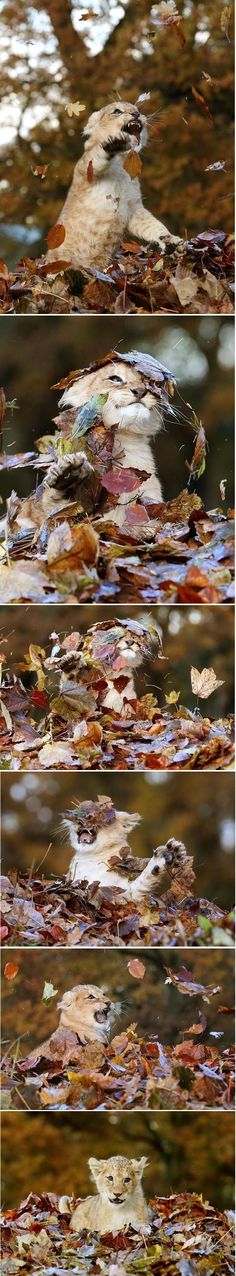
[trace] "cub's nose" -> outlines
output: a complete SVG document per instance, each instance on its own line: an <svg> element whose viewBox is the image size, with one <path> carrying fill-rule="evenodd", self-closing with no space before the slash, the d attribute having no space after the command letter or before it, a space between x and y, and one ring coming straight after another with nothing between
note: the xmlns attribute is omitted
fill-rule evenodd
<svg viewBox="0 0 236 1276"><path fill-rule="evenodd" d="M145 387L141 387L137 389L133 389L133 394L136 399L141 401L144 396L145 396L146 392L146 388Z"/></svg>
<svg viewBox="0 0 236 1276"><path fill-rule="evenodd" d="M122 1201L123 1198L122 1193L115 1193L114 1198L115 1201L117 1202Z"/></svg>

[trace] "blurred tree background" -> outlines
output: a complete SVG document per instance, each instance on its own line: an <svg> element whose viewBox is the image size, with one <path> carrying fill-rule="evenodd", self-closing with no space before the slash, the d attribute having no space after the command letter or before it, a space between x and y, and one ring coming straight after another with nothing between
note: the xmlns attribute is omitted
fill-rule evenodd
<svg viewBox="0 0 236 1276"><path fill-rule="evenodd" d="M21 1113L2 1114L2 1192L5 1208L15 1206L31 1191L38 1193L49 1191L83 1196L92 1193L87 1161L91 1155L105 1158L115 1154L149 1157L149 1165L145 1174L146 1198L181 1191L196 1191L218 1208L232 1208L234 1198L234 1115L227 1113L160 1113L105 1114L98 1113L64 1114Z"/></svg>
<svg viewBox="0 0 236 1276"><path fill-rule="evenodd" d="M141 92L150 92L151 100L143 108L157 112L154 131L144 156L143 191L145 204L176 232L189 235L210 227L232 230L233 167L233 19L225 20L226 0L178 0L177 7L185 42L180 42L176 28L158 23L158 6L147 0L93 0L89 7L86 0L34 0L21 5L18 0L7 0L1 5L2 95L0 118L3 158L1 186L2 208L1 256L7 254L8 262L17 260L20 249L38 253L44 249L47 228L56 222L75 163L82 150L81 130L90 112L119 97L134 103ZM84 116L71 119L66 111L68 103L79 99L85 106ZM33 174L39 165L49 166L44 180ZM192 85L203 101L192 93Z"/></svg>
<svg viewBox="0 0 236 1276"><path fill-rule="evenodd" d="M149 607L144 620L153 619L162 630L165 661L159 661L154 649L151 659L144 661L143 667L136 672L136 687L140 696L149 692L156 694L159 706L165 704L165 696L172 690L180 690L180 702L192 710L196 708L196 698L191 691L190 670L192 664L200 670L204 666L213 667L217 677L223 680L223 684L214 694L214 699L201 702L202 712L215 718L233 711L234 705L234 607L229 605L159 606ZM30 642L41 644L48 654L52 651L51 633L56 631L61 638L76 630L84 635L92 625L106 621L131 617L128 606L106 606L105 617L103 605L62 606L45 605L39 612L37 606L15 606L13 613L13 626L9 621L9 606L0 607L0 630L7 663L14 672L27 651ZM34 685L36 676L20 666L20 670L25 686ZM132 605L132 619L143 620L144 610ZM54 674L48 682L52 691L58 688L58 675ZM35 709L35 720L42 720L42 711Z"/></svg>
<svg viewBox="0 0 236 1276"><path fill-rule="evenodd" d="M11 318L2 318L0 331L1 377L8 403L16 402L16 408L8 408L3 428L3 447L8 451L32 450L38 437L51 429L52 416L56 416L60 392L51 390L52 385L73 369L83 367L118 346L125 351L134 348L149 352L171 369L177 380L177 389L171 405L176 415L166 413L165 428L154 444L156 459L165 498L170 499L186 486L187 478L186 460L190 461L193 453L193 410L205 426L209 447L205 473L197 484L197 490L209 510L221 504L219 485L222 478L227 478L225 509L233 503L234 441L234 326L231 319L214 316L181 318L131 317L96 317L84 315L73 319L47 316L47 323L36 317L15 318L13 344ZM34 470L19 468L13 477L13 471L3 474L2 493L8 497L14 484L19 495L28 494L36 484Z"/></svg>
<svg viewBox="0 0 236 1276"><path fill-rule="evenodd" d="M214 901L218 905L230 911L234 898L234 774L217 774L217 785L212 783L212 775L204 772L200 776L196 773L174 774L155 772L140 774L118 772L114 775L61 773L39 774L24 773L14 776L2 773L2 861L4 874L14 867L20 872L36 871L42 860L46 857L38 874L48 879L50 875L59 876L67 871L71 853L68 842L61 842L60 815L73 801L94 800L104 793L110 796L118 809L141 813L142 820L131 835L131 845L137 856L151 856L153 849L171 836L184 840L189 853L193 853L196 878L196 894Z"/></svg>
<svg viewBox="0 0 236 1276"><path fill-rule="evenodd" d="M234 1043L233 1017L227 1013L218 1015L219 1005L232 1006L234 999L234 954L218 948L197 952L174 951L164 948L160 953L144 951L141 955L146 969L143 980L133 978L128 969L128 955L122 951L51 951L39 950L30 952L14 948L14 961L20 968L13 981L4 976L6 953L2 956L2 1016L3 1054L7 1044L15 1042L17 1037L22 1037L19 1054L25 1056L58 1027L59 1017L57 1006L63 994L77 984L94 984L101 988L117 1006L117 1014L111 1028L111 1039L135 1021L139 1037L157 1036L163 1045L177 1045L182 1039L182 1033L198 1020L199 1012L206 1014L207 1024L202 1040L210 1045L218 1044L210 1034L218 1030L223 1033L220 1044L222 1051ZM168 965L177 974L184 963L191 972L193 980L198 983L220 987L221 991L212 997L208 1005L200 997L183 996L174 986L165 983ZM42 1001L45 980L51 982L57 993L49 1002ZM33 1090L31 1103L37 1107ZM131 956L137 955L134 948Z"/></svg>

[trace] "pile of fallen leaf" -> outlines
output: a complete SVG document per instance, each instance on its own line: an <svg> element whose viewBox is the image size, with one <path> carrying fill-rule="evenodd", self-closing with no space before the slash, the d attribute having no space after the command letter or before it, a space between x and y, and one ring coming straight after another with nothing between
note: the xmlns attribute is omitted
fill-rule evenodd
<svg viewBox="0 0 236 1276"><path fill-rule="evenodd" d="M226 479L220 483L221 504L208 514L196 491L190 490L203 475L206 465L207 443L204 427L194 413L190 426L194 435L194 448L191 463L187 461L188 485L172 500L155 503L142 492L142 484L148 474L114 462L113 457L115 427L105 428L102 418L103 395L93 395L79 411L74 408L65 409L54 419L55 431L36 440L38 451L12 454L3 451L0 457L0 470L11 473L20 468L32 468L32 480L37 475L37 489L30 503L19 498L14 490L9 498L6 525L2 524L0 599L1 604L34 602L107 603L117 599L122 603L154 602L213 603L230 602L233 596L234 558L234 512L230 509L224 510ZM89 372L120 358L138 369L147 388L153 387L162 413L170 407L169 399L175 391L170 373L157 361L136 351L122 354L113 351L83 371ZM43 500L44 485L52 465L63 463L63 457L66 461L60 509L46 516ZM88 474L77 483L76 500L71 493L71 472L85 454ZM82 373L78 369L64 378L53 388L67 390ZM0 394L0 423L5 419L6 400L3 389ZM117 505L122 512L122 519L116 520ZM38 484L39 474L43 476L43 484ZM120 506L124 496L128 503Z"/></svg>
<svg viewBox="0 0 236 1276"><path fill-rule="evenodd" d="M231 1276L234 1272L232 1214L230 1210L221 1211L217 1210L196 1193L181 1193L166 1197L156 1197L150 1201L151 1222L140 1231L131 1226L116 1235L109 1234L101 1238L94 1234L85 1232L79 1236L70 1230L67 1199L48 1192L38 1196L32 1193L15 1209L7 1210L3 1217L2 1240L2 1276L12 1276L21 1268L45 1276L48 1270L58 1276L67 1271L91 1274L99 1269L107 1276L126 1276L129 1272L158 1273L168 1276L211 1276L217 1272L221 1276Z"/></svg>
<svg viewBox="0 0 236 1276"><path fill-rule="evenodd" d="M25 1058L19 1060L19 1050L4 1054L2 1069L2 1082L4 1103L7 1108L28 1106L55 1109L93 1110L136 1109L177 1109L202 1110L209 1107L232 1109L234 1102L234 1047L221 1050L218 1041L223 1034L217 1031L210 1034L215 1038L214 1043L198 1042L208 1027L206 1014L200 1014L198 1022L180 1033L188 1039L176 1045L163 1046L155 1035L147 1041L139 1038L135 1024L115 1036L108 1046L95 1041L81 1045L76 1032L59 1026L48 1039L38 1046ZM197 983L188 969L182 966L176 974L171 967L166 967L167 979L182 995L201 999L208 1004L213 997L221 992L222 987ZM146 967L136 959L129 963L130 972L136 978L142 978ZM228 1008L219 1007L220 1013Z"/></svg>
<svg viewBox="0 0 236 1276"><path fill-rule="evenodd" d="M2 907L1 940L3 945L20 946L26 947L38 944L42 947L113 947L123 948L137 946L208 946L234 946L234 922L233 913L226 913L215 903L198 897L189 891L183 874L181 886L176 880L174 885L158 899L152 896L138 904L124 900L122 888L101 888L98 883L90 887L84 883L74 886L65 880L49 881L33 874L18 874L15 869L10 869L8 877L2 877L1 890Z"/></svg>
<svg viewBox="0 0 236 1276"><path fill-rule="evenodd" d="M16 313L21 314L117 313L146 314L160 313L181 314L234 313L234 307L232 291L233 279L234 240L222 231L206 230L192 240L160 249L133 241L124 241L110 265L103 271L93 269L79 272L71 269L67 262L63 261L63 241L65 234L63 226L59 224L51 230L49 247L58 246L57 231L61 233L61 260L47 262L45 257L33 260L25 256L11 272L2 260L0 266L0 314Z"/></svg>
<svg viewBox="0 0 236 1276"><path fill-rule="evenodd" d="M129 698L130 669L124 649L151 654L153 641L159 644L158 659L163 659L160 632L136 620L104 621L94 626L83 636L76 631L61 641L56 633L50 634L53 645L50 657L43 648L31 643L28 652L18 668L22 674L8 671L2 675L0 706L0 744L2 769L18 770L141 770L224 769L232 766L234 758L234 724L232 714L218 720L209 716L203 717L199 709L193 711L178 703L180 692L173 690L165 697L166 707L159 707L155 696L149 693L139 698ZM198 700L208 698L223 683L216 676L213 668L191 669L191 688ZM116 708L111 708L103 702L113 680ZM59 694L55 695L55 678L59 684Z"/></svg>

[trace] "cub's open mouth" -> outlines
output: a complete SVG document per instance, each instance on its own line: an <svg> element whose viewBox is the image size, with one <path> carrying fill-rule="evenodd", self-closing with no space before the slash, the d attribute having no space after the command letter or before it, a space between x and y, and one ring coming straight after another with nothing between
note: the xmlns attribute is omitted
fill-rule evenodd
<svg viewBox="0 0 236 1276"><path fill-rule="evenodd" d="M106 1023L108 1016L110 1008L110 1004L103 1010L95 1012L95 1020L99 1023Z"/></svg>
<svg viewBox="0 0 236 1276"><path fill-rule="evenodd" d="M132 148L136 148L140 143L142 128L142 122L137 119L133 119L123 126L123 134L128 135Z"/></svg>

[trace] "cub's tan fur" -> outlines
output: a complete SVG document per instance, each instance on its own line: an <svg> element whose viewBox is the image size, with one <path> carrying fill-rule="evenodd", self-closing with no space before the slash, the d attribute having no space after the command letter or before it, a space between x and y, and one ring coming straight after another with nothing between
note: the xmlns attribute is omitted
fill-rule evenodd
<svg viewBox="0 0 236 1276"><path fill-rule="evenodd" d="M111 1232L115 1233L130 1224L141 1225L148 1222L148 1209L141 1184L142 1175L148 1160L144 1156L139 1160L115 1155L107 1160L97 1160L90 1157L89 1164L91 1174L96 1184L98 1195L89 1197L83 1202L77 1206L72 1216L70 1225L73 1231L92 1230L101 1233Z"/></svg>
<svg viewBox="0 0 236 1276"><path fill-rule="evenodd" d="M146 117L139 112L138 107L128 102L121 101L109 104L91 115L84 131L84 153L76 165L71 185L63 208L58 217L58 222L65 227L65 238L60 248L49 250L47 261L62 259L70 262L73 268L95 267L102 268L108 264L126 231L132 236L148 242L166 241L177 242L176 237L171 236L166 227L143 207L140 185L136 177L133 181L123 166L123 161L130 148L139 151L147 140L148 133Z"/></svg>
<svg viewBox="0 0 236 1276"><path fill-rule="evenodd" d="M94 1041L107 1042L110 1024L113 1014L112 1004L97 986L89 985L78 985L63 995L62 1000L58 1003L58 1007L61 1011L58 1027L67 1029L76 1033L81 1044Z"/></svg>
<svg viewBox="0 0 236 1276"><path fill-rule="evenodd" d="M162 502L162 491L159 479L156 474L154 458L151 449L149 440L153 438L160 432L163 422L163 413L159 402L152 390L146 390L142 376L138 369L120 360L109 363L93 372L88 373L74 381L63 394L59 405L62 409L70 407L81 408L92 396L106 394L108 398L101 408L101 415L105 427L116 426L113 451L113 465L121 466L147 472L149 477L139 484L138 494L146 496L156 502ZM119 498L118 505L112 513L112 521L122 522L122 506L130 502L130 493L124 493Z"/></svg>

